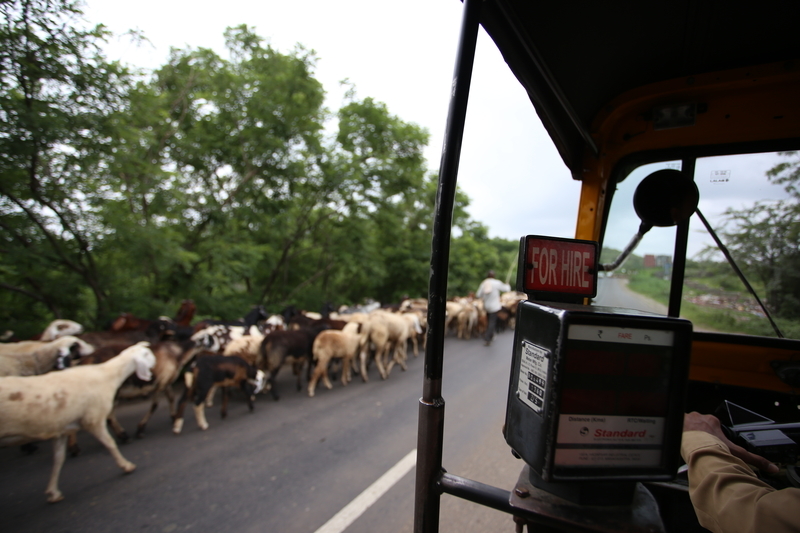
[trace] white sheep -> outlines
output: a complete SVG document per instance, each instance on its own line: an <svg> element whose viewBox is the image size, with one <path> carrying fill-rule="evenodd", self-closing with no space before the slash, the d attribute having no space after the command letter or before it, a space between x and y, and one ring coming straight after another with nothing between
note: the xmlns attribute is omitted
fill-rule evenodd
<svg viewBox="0 0 800 533"><path fill-rule="evenodd" d="M67 348L71 350L74 358L86 356L94 352L94 347L84 341L73 336L67 335L48 342L42 341L22 341L14 343L0 344L0 376L30 376L43 374L52 370L62 348Z"/></svg>
<svg viewBox="0 0 800 533"><path fill-rule="evenodd" d="M137 467L123 457L106 427L106 421L113 408L115 395L121 384L135 371L140 379L147 381L152 378L151 371L157 360L145 341L126 349L117 356L102 364L75 367L38 376L20 377L0 377L0 446L8 446L43 440L55 439L53 468L46 491L50 503L62 500L63 496L57 487L60 472L65 458L68 436L81 428L89 432L107 448L121 469L127 474Z"/></svg>
<svg viewBox="0 0 800 533"><path fill-rule="evenodd" d="M412 343L414 357L418 357L419 352L418 341L418 336L423 334L422 323L423 317L419 311L407 311L398 314L408 323L409 331L409 339ZM423 349L425 345L423 336Z"/></svg>
<svg viewBox="0 0 800 533"><path fill-rule="evenodd" d="M409 323L402 316L381 310L377 310L369 314L369 319L364 323L361 332L360 371L363 381L368 381L366 365L370 344L375 346L375 362L382 379L387 379L394 365L398 364L404 371L408 368L406 364L407 342L409 335Z"/></svg>
<svg viewBox="0 0 800 533"><path fill-rule="evenodd" d="M62 319L58 319L51 322L40 336L38 340L45 341L51 341L64 336L71 335L75 336L83 333L83 326L80 324L71 320Z"/></svg>

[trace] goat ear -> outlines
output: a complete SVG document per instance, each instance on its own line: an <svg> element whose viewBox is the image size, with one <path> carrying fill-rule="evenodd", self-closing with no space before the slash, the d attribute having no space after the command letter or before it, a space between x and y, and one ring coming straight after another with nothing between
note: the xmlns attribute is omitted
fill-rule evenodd
<svg viewBox="0 0 800 533"><path fill-rule="evenodd" d="M150 381L152 378L152 374L151 369L154 364L155 357L149 349L145 348L137 354L134 360L135 362L136 370L135 370L137 377L143 381Z"/></svg>

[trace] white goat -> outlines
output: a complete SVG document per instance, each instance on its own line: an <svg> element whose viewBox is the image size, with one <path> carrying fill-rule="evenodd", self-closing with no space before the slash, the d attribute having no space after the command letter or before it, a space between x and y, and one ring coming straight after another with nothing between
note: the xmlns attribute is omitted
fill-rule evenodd
<svg viewBox="0 0 800 533"><path fill-rule="evenodd" d="M223 355L228 356L237 356L242 358L249 364L257 368L261 366L261 361L262 355L260 352L260 346L265 336L260 334L252 334L232 340L223 351Z"/></svg>
<svg viewBox="0 0 800 533"><path fill-rule="evenodd" d="M157 361L147 344L143 342L127 348L117 356L102 364L75 367L38 376L20 377L0 377L0 446L18 445L33 441L55 439L53 468L46 491L50 503L62 500L63 496L57 487L60 472L65 458L68 436L83 428L94 435L109 451L121 469L127 474L137 467L123 457L106 427L106 421L113 408L115 395L121 384L135 371L139 378L146 381L152 378L151 370Z"/></svg>
<svg viewBox="0 0 800 533"><path fill-rule="evenodd" d="M0 345L0 376L29 376L43 374L52 370L62 348L66 348L72 351L74 358L86 356L94 352L94 347L84 341L73 336L64 336L49 342L39 341L24 341Z"/></svg>

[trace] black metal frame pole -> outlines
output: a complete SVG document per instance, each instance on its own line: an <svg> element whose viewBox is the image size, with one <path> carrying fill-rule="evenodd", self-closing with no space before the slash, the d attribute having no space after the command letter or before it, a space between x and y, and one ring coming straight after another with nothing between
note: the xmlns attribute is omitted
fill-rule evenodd
<svg viewBox="0 0 800 533"><path fill-rule="evenodd" d="M673 317L679 317L681 308L683 287L685 276L686 259L690 221L688 219L677 224L673 263L671 275L671 283L668 310L668 316ZM694 179L695 163L695 158L691 158L682 160L682 172L691 179Z"/></svg>
<svg viewBox="0 0 800 533"><path fill-rule="evenodd" d="M457 175L479 24L481 0L465 0L462 22L443 148L441 157L431 244L431 263L428 304L428 327L424 366L423 396L420 400L418 429L414 529L415 533L438 533L441 489L436 486L442 474L442 456L444 425L444 401L441 394L444 342L445 333L444 329L452 220L457 182Z"/></svg>

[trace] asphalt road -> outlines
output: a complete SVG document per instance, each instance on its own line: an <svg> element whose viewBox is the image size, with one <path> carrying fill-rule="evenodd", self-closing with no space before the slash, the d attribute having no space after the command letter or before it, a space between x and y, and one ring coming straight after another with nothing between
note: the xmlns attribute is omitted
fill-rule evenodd
<svg viewBox="0 0 800 533"><path fill-rule="evenodd" d="M668 310L667 306L640 294L633 292L627 287L628 281L627 279L615 277L604 277L598 279L598 289L597 294L593 301L596 305L629 309L634 309L663 315L667 314Z"/></svg>
<svg viewBox="0 0 800 533"><path fill-rule="evenodd" d="M285 368L278 377L279 403L261 395L252 414L240 396L232 400L227 420L219 417L219 399L207 412L210 429L199 431L189 408L182 435L173 436L166 406L162 404L149 423L145 438L120 446L122 454L139 467L132 474L123 475L105 449L88 434L80 433L81 456L66 460L59 483L66 500L48 505L44 493L52 463L51 443L44 443L34 455L25 456L15 447L0 449L0 531L5 532L178 532L183 531L313 533L417 446L418 401L422 391L423 355L416 359L410 354L408 372L395 368L387 381L381 381L373 365L367 384L358 377L346 388L336 381L331 391L319 386L315 399L295 390L292 374ZM446 339L443 396L446 400L444 466L451 473L512 491L523 464L512 457L501 433L510 366L513 332L502 333L489 348L480 340ZM413 531L414 473L413 468L346 529L347 533ZM446 495L441 500L440 532L515 531L511 516ZM149 405L141 402L122 404L118 417L130 433Z"/></svg>

